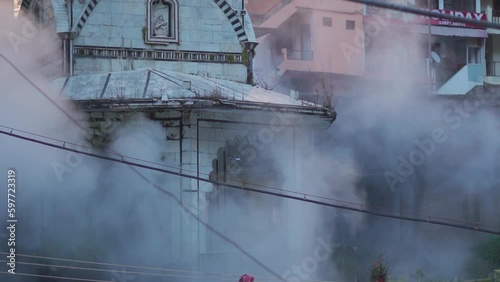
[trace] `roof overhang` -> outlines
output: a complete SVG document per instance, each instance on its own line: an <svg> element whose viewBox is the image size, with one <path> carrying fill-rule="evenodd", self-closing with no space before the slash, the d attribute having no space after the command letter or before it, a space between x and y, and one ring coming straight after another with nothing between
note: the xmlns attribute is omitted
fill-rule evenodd
<svg viewBox="0 0 500 282"><path fill-rule="evenodd" d="M165 101L158 99L87 99L85 100L69 100L67 101L75 103L78 110L91 113L100 112L117 112L132 111L148 113L171 111L211 111L224 112L227 116L232 114L237 115L243 114L248 115L248 121L254 121L256 116L263 120L268 120L272 115L281 114L300 117L294 126L316 129L327 129L336 120L337 112L320 107L312 106L300 106L252 102L236 100L220 100L216 101L200 99L176 99Z"/></svg>

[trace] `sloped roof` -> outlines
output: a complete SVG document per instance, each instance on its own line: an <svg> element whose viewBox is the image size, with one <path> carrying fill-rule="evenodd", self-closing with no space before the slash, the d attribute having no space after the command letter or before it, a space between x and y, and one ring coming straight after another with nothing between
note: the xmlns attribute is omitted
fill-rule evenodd
<svg viewBox="0 0 500 282"><path fill-rule="evenodd" d="M282 94L246 84L231 81L193 75L178 72L146 68L127 71L95 74L88 74L59 78L53 81L54 85L61 88L68 98L75 100L116 99L200 99L209 98L215 94L222 96L221 100L236 101L243 101L261 103L310 107L315 106ZM192 84L190 88L182 83Z"/></svg>
<svg viewBox="0 0 500 282"><path fill-rule="evenodd" d="M126 105L136 105L140 107L151 109L160 108L191 109L210 108L230 110L284 111L291 113L304 114L317 117L324 122L330 124L336 119L336 113L332 110L321 107L308 102L293 99L286 95L245 84L230 81L192 75L171 71L152 69L137 69L128 71L94 74L88 74L58 78L52 82L53 86L61 90L59 99L63 100L70 99L95 109L106 108L116 108Z"/></svg>

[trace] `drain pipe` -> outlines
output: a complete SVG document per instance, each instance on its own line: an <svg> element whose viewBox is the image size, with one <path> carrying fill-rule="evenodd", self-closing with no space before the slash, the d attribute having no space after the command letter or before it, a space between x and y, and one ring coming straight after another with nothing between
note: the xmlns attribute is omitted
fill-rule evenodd
<svg viewBox="0 0 500 282"><path fill-rule="evenodd" d="M70 6L70 28L69 47L69 64L70 76L73 76L74 72L73 55L73 37L74 39L73 32L73 0L69 0Z"/></svg>
<svg viewBox="0 0 500 282"><path fill-rule="evenodd" d="M245 6L245 1L247 0L240 0L242 1L241 4L241 12L240 12L242 24L243 30L245 27L245 17L246 13Z"/></svg>

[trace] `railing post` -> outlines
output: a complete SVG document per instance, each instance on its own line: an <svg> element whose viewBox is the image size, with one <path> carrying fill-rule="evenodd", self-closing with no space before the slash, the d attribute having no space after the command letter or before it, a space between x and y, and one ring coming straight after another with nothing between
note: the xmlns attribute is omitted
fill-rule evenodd
<svg viewBox="0 0 500 282"><path fill-rule="evenodd" d="M288 58L288 50L286 48L282 48L281 51L281 52L283 56L283 61L286 61Z"/></svg>

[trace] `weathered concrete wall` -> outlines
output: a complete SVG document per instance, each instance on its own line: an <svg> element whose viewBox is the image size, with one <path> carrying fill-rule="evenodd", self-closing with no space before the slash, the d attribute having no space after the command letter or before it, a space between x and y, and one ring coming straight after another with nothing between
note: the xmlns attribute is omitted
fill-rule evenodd
<svg viewBox="0 0 500 282"><path fill-rule="evenodd" d="M211 111L202 110L196 111L170 111L152 113L151 118L162 124L166 129L165 146L158 152L162 157L162 162L170 167L166 169L207 179L212 167L212 162L217 156L217 150L225 145L226 141L232 140L237 136L248 137L251 145L255 147L257 155L256 166L262 166L262 162L258 162L260 156L270 157L278 171L274 173L273 178L278 180L280 175L287 176L278 187L267 178L259 174L255 178L245 179L246 186L265 185L292 190L296 188L297 183L301 183L300 174L302 169L300 161L301 153L306 153L310 143L310 135L305 131L294 126L296 116L279 116L275 113L257 112ZM220 251L220 241L213 241L215 236L208 231L186 212L176 206L168 216L169 226L176 230L169 240L183 242L179 245L171 248L172 255L177 261L202 256L200 267L204 267L203 259L210 253ZM177 197L194 213L206 221L210 219L207 203L199 200L209 193L214 191L212 184L187 178L183 178L172 176L173 181L165 188ZM115 114L92 113L92 117L100 120L114 118ZM223 199L217 201L219 206L211 207L216 208L223 207L226 203ZM254 196L269 199L269 196L258 194L250 194ZM296 215L286 215L285 220L293 220ZM284 238L282 243L286 244L288 238ZM222 257L209 259L229 259ZM270 220L274 215L269 215Z"/></svg>

